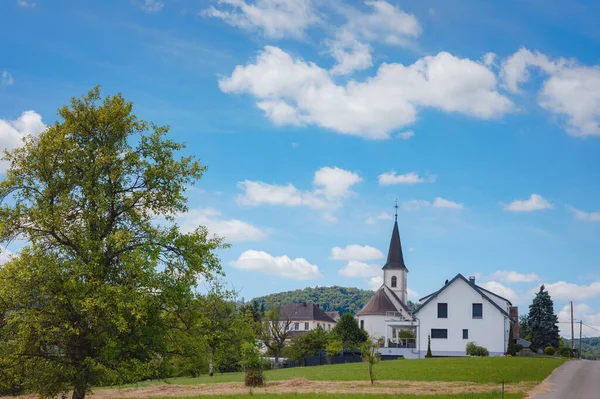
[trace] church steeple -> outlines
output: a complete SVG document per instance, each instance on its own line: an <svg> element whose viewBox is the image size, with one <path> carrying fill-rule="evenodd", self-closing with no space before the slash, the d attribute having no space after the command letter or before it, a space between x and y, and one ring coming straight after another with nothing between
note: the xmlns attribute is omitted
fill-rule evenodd
<svg viewBox="0 0 600 399"><path fill-rule="evenodd" d="M408 270L404 262L402 249L399 232L397 219L398 213L398 205L396 201L395 208L395 221L389 248L387 260L386 264L383 267L384 270L389 269L403 269Z"/></svg>

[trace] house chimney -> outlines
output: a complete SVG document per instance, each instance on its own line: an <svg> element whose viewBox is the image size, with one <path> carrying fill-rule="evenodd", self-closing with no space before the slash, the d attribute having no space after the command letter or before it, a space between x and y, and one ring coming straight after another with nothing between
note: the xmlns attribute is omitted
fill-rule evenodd
<svg viewBox="0 0 600 399"><path fill-rule="evenodd" d="M513 322L513 335L512 339L515 339L520 338L520 331L519 320L518 307L514 306L510 306L512 307L509 307L509 314Z"/></svg>
<svg viewBox="0 0 600 399"><path fill-rule="evenodd" d="M476 277L474 276L470 276L469 278L469 282L473 285L475 285L475 283Z"/></svg>

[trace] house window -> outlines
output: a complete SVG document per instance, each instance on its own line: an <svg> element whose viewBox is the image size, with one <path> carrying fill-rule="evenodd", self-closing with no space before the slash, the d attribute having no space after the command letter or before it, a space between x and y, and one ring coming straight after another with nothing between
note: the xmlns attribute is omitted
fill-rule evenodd
<svg viewBox="0 0 600 399"><path fill-rule="evenodd" d="M310 323L306 322L304 324L304 330L309 330L309 324Z"/></svg>
<svg viewBox="0 0 600 399"><path fill-rule="evenodd" d="M332 330L331 329L331 324L328 324L328 331Z"/></svg>
<svg viewBox="0 0 600 399"><path fill-rule="evenodd" d="M396 286L397 288L397 278L396 276L392 276L391 281L391 287L395 288Z"/></svg>
<svg viewBox="0 0 600 399"><path fill-rule="evenodd" d="M468 329L463 329L462 331L463 339L468 339Z"/></svg>
<svg viewBox="0 0 600 399"><path fill-rule="evenodd" d="M431 332L431 338L434 339L447 339L447 329L432 329Z"/></svg>
<svg viewBox="0 0 600 399"><path fill-rule="evenodd" d="M439 303L437 304L438 308L437 310L438 314L437 317L440 318L447 318L448 316L448 304L446 303Z"/></svg>
<svg viewBox="0 0 600 399"><path fill-rule="evenodd" d="M482 319L483 317L483 308L482 303L473 303L472 306L472 315L473 319Z"/></svg>
<svg viewBox="0 0 600 399"><path fill-rule="evenodd" d="M363 329L364 329L364 320L361 320L360 323L360 328Z"/></svg>
<svg viewBox="0 0 600 399"><path fill-rule="evenodd" d="M295 323L294 324L294 330L299 330L299 323L297 322Z"/></svg>

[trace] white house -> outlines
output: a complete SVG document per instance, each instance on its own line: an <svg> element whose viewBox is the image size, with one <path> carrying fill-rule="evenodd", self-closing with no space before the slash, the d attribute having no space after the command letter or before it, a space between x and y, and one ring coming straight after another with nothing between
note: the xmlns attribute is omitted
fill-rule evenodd
<svg viewBox="0 0 600 399"><path fill-rule="evenodd" d="M421 299L422 304L415 310L414 315L419 321L418 348L419 352L425 353L427 349L428 336L431 336L431 348L433 356L466 356L465 347L469 341L474 341L480 346L487 348L491 356L505 354L508 345L510 324L510 313L515 311L510 301L477 285L473 276L468 281L462 274L458 274L437 291Z"/></svg>
<svg viewBox="0 0 600 399"><path fill-rule="evenodd" d="M422 303L412 314L408 306L407 295L407 268L404 261L396 214L387 260L383 268L383 283L357 315L358 324L374 338L383 338L384 344L380 351L383 357L396 357L417 358L424 357L427 350L428 336L431 336L431 348L434 356L466 356L466 343L473 340L480 346L486 347L492 356L505 354L507 347L511 316L515 322L518 318L518 310L506 299L475 284L475 278L468 280L459 274L437 291L418 300ZM411 330L417 339L403 339L399 332L403 330Z"/></svg>
<svg viewBox="0 0 600 399"><path fill-rule="evenodd" d="M289 321L289 332L288 337L292 338L298 335L320 327L325 331L331 331L335 326L337 322L323 311L318 304L310 303L301 303L299 304L290 304L284 305L281 309L281 319L284 320Z"/></svg>

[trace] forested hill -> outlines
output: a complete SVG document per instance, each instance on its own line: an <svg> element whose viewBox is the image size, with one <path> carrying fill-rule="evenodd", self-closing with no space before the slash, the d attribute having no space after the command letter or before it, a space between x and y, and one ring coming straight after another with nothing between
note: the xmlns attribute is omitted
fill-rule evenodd
<svg viewBox="0 0 600 399"><path fill-rule="evenodd" d="M594 360L600 360L600 337L591 337L589 338L582 338L582 352L583 358ZM571 345L570 340L565 339L564 342L565 346L569 347ZM574 345L577 350L579 347L579 339L576 339Z"/></svg>
<svg viewBox="0 0 600 399"><path fill-rule="evenodd" d="M271 304L275 304L282 305L290 303L301 303L303 302L319 304L324 311L337 311L341 314L348 313L356 314L369 300L373 293L373 291L347 287L333 286L329 287L309 287L302 289L277 293L255 298L251 301L256 301L260 307L263 303L266 309ZM409 307L414 308L414 305L409 300Z"/></svg>

